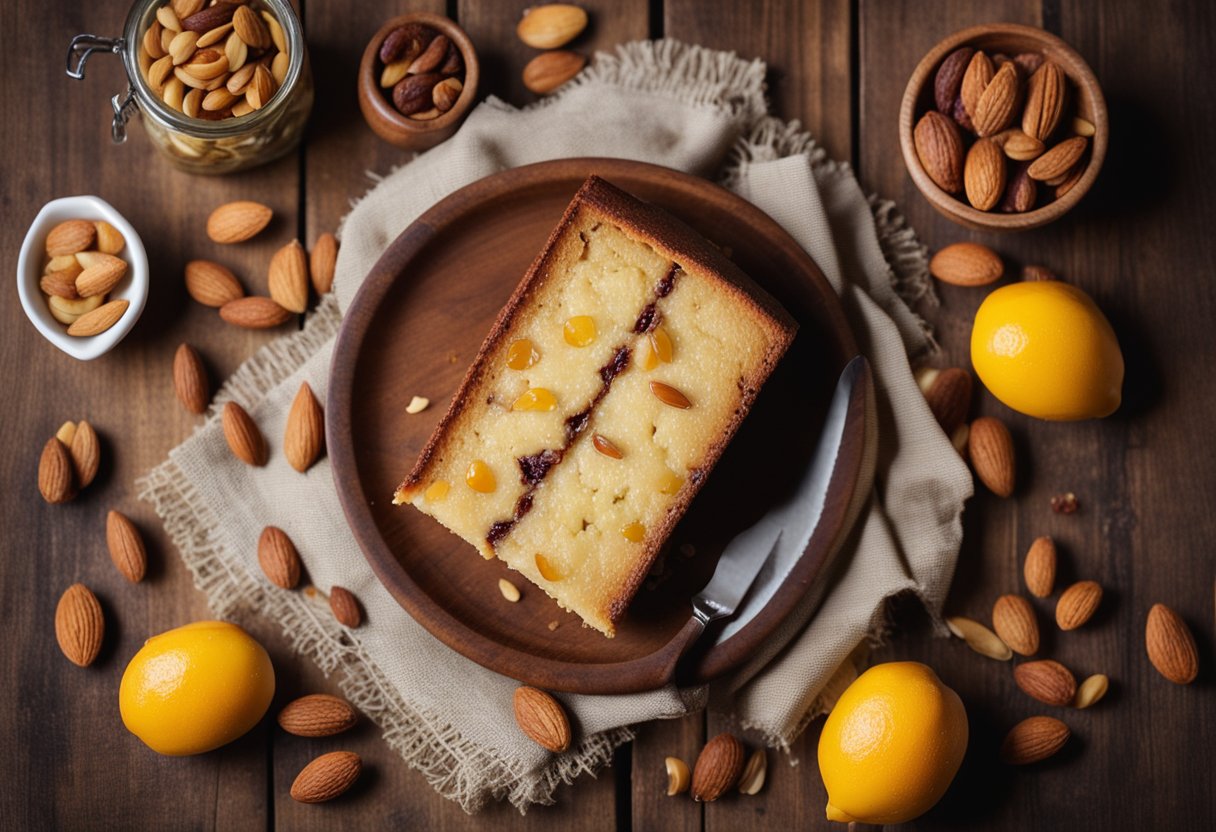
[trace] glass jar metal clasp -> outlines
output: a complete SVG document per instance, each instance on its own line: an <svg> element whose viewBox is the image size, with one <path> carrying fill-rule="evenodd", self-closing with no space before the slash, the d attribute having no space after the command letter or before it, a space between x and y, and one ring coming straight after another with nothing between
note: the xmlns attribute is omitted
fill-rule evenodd
<svg viewBox="0 0 1216 832"><path fill-rule="evenodd" d="M121 56L126 45L124 39L105 38L89 34L80 34L72 39L68 50L66 74L73 79L82 80L85 76L86 61L95 52L109 52ZM114 143L120 144L126 141L126 125L137 106L134 87L129 84L125 93L120 93L112 97L111 102L114 113L111 132Z"/></svg>

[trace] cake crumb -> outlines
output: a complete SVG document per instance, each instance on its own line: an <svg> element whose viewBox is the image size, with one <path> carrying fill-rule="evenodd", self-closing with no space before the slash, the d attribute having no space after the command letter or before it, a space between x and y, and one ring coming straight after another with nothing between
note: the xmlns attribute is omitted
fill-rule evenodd
<svg viewBox="0 0 1216 832"><path fill-rule="evenodd" d="M549 622L548 627L549 631L555 631L559 626L559 622L556 620Z"/></svg>
<svg viewBox="0 0 1216 832"><path fill-rule="evenodd" d="M406 412L409 414L416 414L421 412L427 408L430 403L428 398L417 396L413 396L409 404L406 408Z"/></svg>

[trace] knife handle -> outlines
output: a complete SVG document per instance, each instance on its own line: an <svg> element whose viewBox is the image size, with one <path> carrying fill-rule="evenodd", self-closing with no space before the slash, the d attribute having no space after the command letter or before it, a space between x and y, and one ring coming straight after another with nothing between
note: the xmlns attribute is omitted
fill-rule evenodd
<svg viewBox="0 0 1216 832"><path fill-rule="evenodd" d="M653 678L653 684L648 685L647 689L660 687L675 681L676 669L681 659L699 639L706 629L709 619L695 611L688 621L656 657L657 665Z"/></svg>

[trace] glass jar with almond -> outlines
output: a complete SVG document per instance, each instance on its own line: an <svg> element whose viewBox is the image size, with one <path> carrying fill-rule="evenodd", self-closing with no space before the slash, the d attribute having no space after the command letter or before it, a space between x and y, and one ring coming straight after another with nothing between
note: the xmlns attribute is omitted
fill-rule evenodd
<svg viewBox="0 0 1216 832"><path fill-rule="evenodd" d="M116 40L83 35L73 39L67 74L82 79L86 60L93 51L110 51L121 56L128 79L127 92L113 97L113 139L120 144L126 137L126 122L137 109L153 142L179 167L195 173L223 173L245 169L277 158L297 147L315 95L301 25L287 0L139 0L131 7L122 38Z"/></svg>

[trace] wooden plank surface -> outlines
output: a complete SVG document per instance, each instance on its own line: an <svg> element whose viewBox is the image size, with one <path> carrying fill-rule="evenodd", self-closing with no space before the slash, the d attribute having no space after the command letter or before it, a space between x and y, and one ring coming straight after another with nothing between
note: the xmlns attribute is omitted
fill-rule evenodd
<svg viewBox="0 0 1216 832"><path fill-rule="evenodd" d="M1211 540L1216 537L1214 443L1206 416L1216 402L1212 328L1216 299L1207 274L1214 259L1213 119L1203 107L1216 31L1208 4L1005 0L926 4L891 0L724 2L600 0L588 3L594 25L573 47L587 53L646 35L664 35L766 59L775 113L803 121L835 158L852 160L865 187L895 200L931 247L970 238L996 246L1012 266L1041 261L1093 293L1115 323L1128 359L1127 403L1118 416L1095 424L1053 425L1014 416L986 394L974 412L1003 416L1015 431L1023 477L1014 499L1002 502L981 491L967 508L965 542L948 608L986 620L996 595L1020 589L1020 563L1030 539L1049 532L1062 543L1061 581L1093 577L1108 589L1102 613L1089 628L1062 635L1045 626L1044 652L1082 673L1106 672L1113 693L1093 712L1060 712L1078 737L1062 757L1032 770L1011 772L993 761L1006 727L1040 709L1013 686L1010 671L933 635L913 602L897 605L901 634L873 658L927 660L965 698L973 737L963 773L939 806L909 829L1140 828L1206 829L1216 825L1216 775L1208 747L1215 728ZM501 803L472 818L439 796L365 725L336 742L287 737L268 721L221 752L185 759L159 758L122 729L115 704L122 667L147 635L208 614L150 508L135 499L133 482L195 428L172 397L171 362L176 344L187 340L201 351L215 385L276 333L232 330L185 296L181 266L198 256L232 265L251 291L264 291L269 254L296 235L308 243L337 224L370 179L408 158L369 133L354 102L354 71L366 39L400 3L301 3L318 95L304 150L262 169L222 179L185 175L164 164L136 123L126 147L109 145L109 98L123 86L118 61L97 55L83 84L63 78L61 58L75 33L116 34L128 7L123 0L81 4L13 0L0 5L0 27L16 45L0 56L7 118L0 122L4 253L12 269L27 224L45 201L68 193L99 193L133 221L147 242L155 287L138 327L115 353L88 364L71 361L36 335L12 294L0 310L4 426L12 444L0 463L8 519L0 540L0 623L6 635L0 662L11 688L0 701L0 746L7 748L0 812L10 828L354 829L358 828L636 830L827 829L815 756L818 722L785 755L769 752L769 784L758 798L733 797L708 807L665 797L664 756L693 760L705 738L729 727L720 717L700 715L645 727L613 768L557 792L557 806L519 814ZM911 184L897 150L895 123L905 78L922 55L945 33L995 19L1043 25L1080 49L1103 81L1112 117L1111 152L1095 190L1059 225L1016 236L974 235L938 217ZM532 52L513 38L523 0L421 0L408 6L453 12L480 48L486 92L526 105L519 74ZM85 417L98 426L106 457L97 483L68 506L46 506L33 489L39 449L63 420ZM1205 668L1195 686L1177 689L1153 673L1143 655L1143 616L1156 600L1174 605L1196 631ZM98 591L111 628L98 663L85 671L66 664L55 646L51 621L61 590L80 579ZM295 773L315 754L340 746L360 752L369 770L353 795L329 807L301 806L286 796ZM201 228L211 207L233 198L257 198L277 210L271 230L250 244L224 248L208 242ZM103 518L111 507L128 513L146 534L152 562L147 582L129 586L108 563ZM966 366L969 323L983 292L944 288L940 307L925 307L944 348L939 364ZM277 704L302 692L337 690L266 624L257 630L281 672ZM1072 518L1051 513L1049 497L1075 490L1084 508ZM1043 625L1051 621L1052 604L1035 602Z"/></svg>

